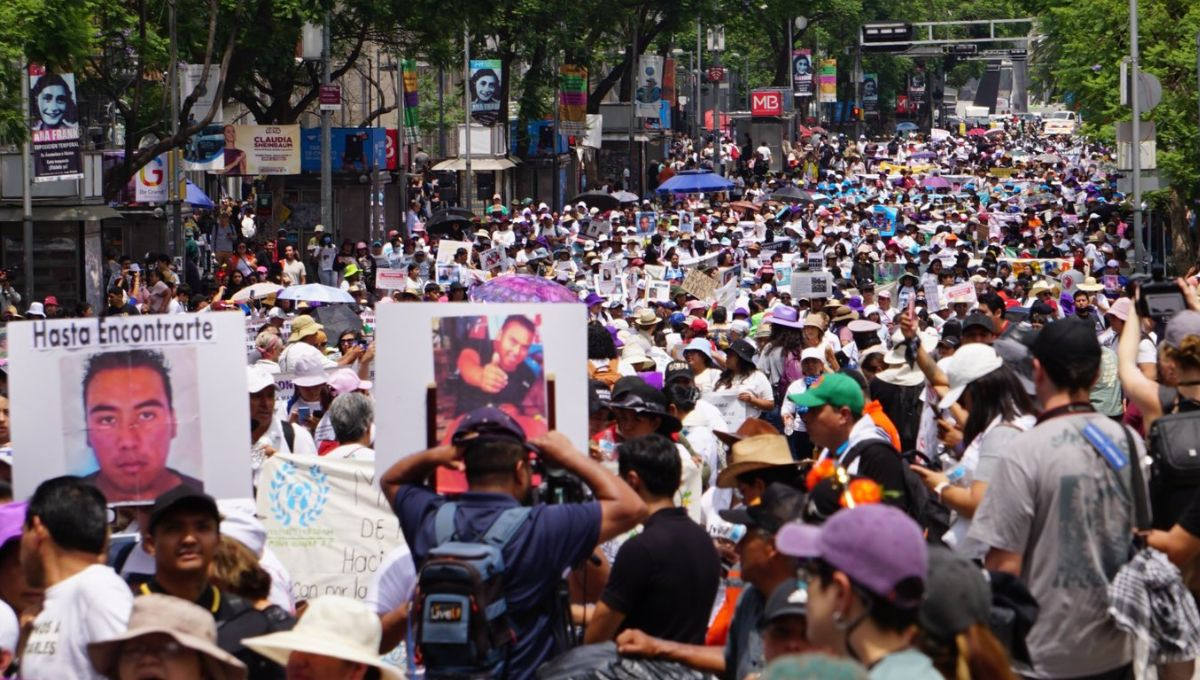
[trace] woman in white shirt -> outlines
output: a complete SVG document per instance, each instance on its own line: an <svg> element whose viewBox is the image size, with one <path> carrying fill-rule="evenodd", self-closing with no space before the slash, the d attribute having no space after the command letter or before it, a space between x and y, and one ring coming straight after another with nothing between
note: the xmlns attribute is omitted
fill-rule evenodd
<svg viewBox="0 0 1200 680"><path fill-rule="evenodd" d="M703 338L693 338L683 349L683 357L691 369L695 386L704 394L712 392L721 372L717 369L713 354L711 341Z"/></svg>
<svg viewBox="0 0 1200 680"><path fill-rule="evenodd" d="M726 366L714 385L714 391L730 391L736 394L737 400L745 405L745 418L757 418L764 412L774 408L774 395L772 385L764 372L758 369L754 362L756 350L746 340L735 340L729 347L726 353ZM730 426L736 429L741 423L729 422Z"/></svg>

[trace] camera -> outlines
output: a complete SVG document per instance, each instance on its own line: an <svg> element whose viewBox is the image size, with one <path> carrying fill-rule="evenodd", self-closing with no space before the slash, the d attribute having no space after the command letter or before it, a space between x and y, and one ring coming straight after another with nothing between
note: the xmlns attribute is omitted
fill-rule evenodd
<svg viewBox="0 0 1200 680"><path fill-rule="evenodd" d="M592 494L580 478L564 469L551 464L540 456L534 463L533 468L534 473L540 475L542 481L533 491L533 504L545 504L552 505L587 502L592 499Z"/></svg>
<svg viewBox="0 0 1200 680"><path fill-rule="evenodd" d="M1137 310L1139 315L1151 317L1158 321L1165 321L1178 312L1187 309L1187 302L1181 289L1176 282L1163 280L1163 273L1161 268L1156 268L1150 281L1143 279L1137 282L1140 293L1137 303Z"/></svg>

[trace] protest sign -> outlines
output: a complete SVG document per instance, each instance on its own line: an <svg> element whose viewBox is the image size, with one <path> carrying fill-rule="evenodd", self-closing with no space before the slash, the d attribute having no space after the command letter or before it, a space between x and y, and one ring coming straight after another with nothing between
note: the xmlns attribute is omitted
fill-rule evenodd
<svg viewBox="0 0 1200 680"><path fill-rule="evenodd" d="M603 296L610 297L617 293L620 289L621 285L620 276L620 263L614 260L610 260L602 263L599 268L599 272L596 276L595 284L598 294Z"/></svg>
<svg viewBox="0 0 1200 680"><path fill-rule="evenodd" d="M883 285L894 281L898 281L904 272L904 264L897 262L877 262L874 266L875 271L874 278L876 285Z"/></svg>
<svg viewBox="0 0 1200 680"><path fill-rule="evenodd" d="M936 281L927 281L923 287L925 295L926 306L929 312L936 312L942 310L939 292L939 287Z"/></svg>
<svg viewBox="0 0 1200 680"><path fill-rule="evenodd" d="M808 253L806 260L808 271L813 272L824 271L824 259L821 253Z"/></svg>
<svg viewBox="0 0 1200 680"><path fill-rule="evenodd" d="M650 211L645 212L640 212L636 213L636 220L637 232L640 234L646 234L655 231L657 227L657 213Z"/></svg>
<svg viewBox="0 0 1200 680"><path fill-rule="evenodd" d="M267 533L267 544L286 567L292 579L292 595L295 600L309 600L326 595L339 595L360 600L367 598L368 585L390 551L405 544L398 520L379 488L373 462L278 454L264 460L257 492L257 510Z"/></svg>
<svg viewBox="0 0 1200 680"><path fill-rule="evenodd" d="M746 404L738 399L739 391L729 390L710 392L704 396L704 400L714 405L720 412L731 432L736 430L744 423L748 416Z"/></svg>
<svg viewBox="0 0 1200 680"><path fill-rule="evenodd" d="M967 282L945 287L942 293L942 303L947 306L960 303L965 303L972 305L977 304L977 297L974 283Z"/></svg>
<svg viewBox="0 0 1200 680"><path fill-rule="evenodd" d="M376 287L380 289L389 290L406 290L408 283L407 272L403 269L376 269Z"/></svg>
<svg viewBox="0 0 1200 680"><path fill-rule="evenodd" d="M494 406L512 414L531 438L546 431L553 417L556 427L582 451L586 451L588 430L586 390L587 376L583 362L578 361L578 349L586 346L586 308L580 304L459 304L418 303L381 306L377 311L376 412L394 414L377 422L377 468L382 471L399 457L423 450L431 440L442 441L466 412L481 406ZM481 380L484 366L504 371L503 386L498 392L485 390ZM427 389L436 385L435 399L430 401ZM432 423L436 432L427 432Z"/></svg>
<svg viewBox="0 0 1200 680"><path fill-rule="evenodd" d="M791 290L793 298L829 298L832 287L831 277L828 272L793 272L791 280Z"/></svg>
<svg viewBox="0 0 1200 680"><path fill-rule="evenodd" d="M670 283L665 281L650 281L646 287L646 300L649 302L664 302L669 300Z"/></svg>
<svg viewBox="0 0 1200 680"><path fill-rule="evenodd" d="M480 257L481 268L483 271L490 272L496 271L502 267L506 258L506 254L505 250L501 245L481 252Z"/></svg>
<svg viewBox="0 0 1200 680"><path fill-rule="evenodd" d="M730 267L721 272L721 286L723 287L734 281L735 286L740 282L742 269L741 265Z"/></svg>
<svg viewBox="0 0 1200 680"><path fill-rule="evenodd" d="M456 254L459 249L466 249L468 257L473 250L473 243L447 240L442 239L438 243L438 251L436 261L439 265L453 262Z"/></svg>
<svg viewBox="0 0 1200 680"><path fill-rule="evenodd" d="M711 300L718 286L718 282L710 276L701 272L699 269L693 269L688 271L683 281L680 285L684 291L700 300Z"/></svg>
<svg viewBox="0 0 1200 680"><path fill-rule="evenodd" d="M797 262L795 261L790 264L777 266L773 269L774 273L774 283L777 289L782 289L790 286Z"/></svg>
<svg viewBox="0 0 1200 680"><path fill-rule="evenodd" d="M80 475L95 483L113 504L147 503L181 482L193 485L218 498L244 496L250 471L247 449L250 434L245 377L245 325L243 315L231 313L192 314L26 321L8 324L11 359L9 372L13 449L32 453L15 458L14 495L27 498L43 480L66 474ZM128 445L129 428L136 428L137 446Z"/></svg>
<svg viewBox="0 0 1200 680"><path fill-rule="evenodd" d="M652 279L661 280L665 279L665 266L661 265L655 265L645 264L643 270L647 276Z"/></svg>

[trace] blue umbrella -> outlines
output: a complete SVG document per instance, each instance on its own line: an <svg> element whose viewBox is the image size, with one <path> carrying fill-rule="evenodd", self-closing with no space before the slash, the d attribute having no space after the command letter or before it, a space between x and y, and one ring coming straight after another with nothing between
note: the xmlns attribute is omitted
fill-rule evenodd
<svg viewBox="0 0 1200 680"><path fill-rule="evenodd" d="M896 125L896 132L908 132L920 130L917 124L907 121L900 123Z"/></svg>
<svg viewBox="0 0 1200 680"><path fill-rule="evenodd" d="M215 203L207 196L203 190L189 180L186 183L186 193L185 202L193 206L205 208L213 208Z"/></svg>
<svg viewBox="0 0 1200 680"><path fill-rule="evenodd" d="M714 173L706 171L681 171L658 186L657 193L701 193L727 191L733 187L733 183Z"/></svg>

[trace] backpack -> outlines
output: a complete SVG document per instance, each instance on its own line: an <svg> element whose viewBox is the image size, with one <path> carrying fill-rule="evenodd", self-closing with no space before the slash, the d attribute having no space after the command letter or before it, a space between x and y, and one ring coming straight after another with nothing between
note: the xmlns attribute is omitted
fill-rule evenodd
<svg viewBox="0 0 1200 680"><path fill-rule="evenodd" d="M459 539L454 526L457 504L447 502L438 509L434 522L436 546L430 551L419 572L414 609L416 655L419 663L425 665L427 678L505 677L515 637L510 622L504 591L505 562L502 551L530 515L530 507L518 507L504 510L482 536L470 541Z"/></svg>
<svg viewBox="0 0 1200 680"><path fill-rule="evenodd" d="M950 510L935 497L925 485L921 477L911 469L910 465L917 462L925 463L930 462L919 452L914 450L898 455L902 462L905 504L904 509L927 533L929 541L938 542L950 526ZM860 457L865 447L881 444L895 452L890 443L882 439L870 439L859 444L848 451L843 459L842 466L848 469L855 460ZM926 460L918 461L918 457Z"/></svg>
<svg viewBox="0 0 1200 680"><path fill-rule="evenodd" d="M1176 389L1160 385L1159 398L1163 415L1152 424L1149 435L1149 450L1153 465L1152 478L1157 478L1163 486L1185 486L1192 487L1200 485L1200 410L1178 412L1177 408L1181 399Z"/></svg>
<svg viewBox="0 0 1200 680"><path fill-rule="evenodd" d="M780 379L775 388L775 399L777 407L783 404L787 395L787 391L793 382L804 378L801 362L795 353L789 352L783 353L783 367Z"/></svg>
<svg viewBox="0 0 1200 680"><path fill-rule="evenodd" d="M590 379L600 381L606 384L610 390L611 390L618 380L622 377L618 370L619 362L617 359L611 359L603 366L598 369L590 359L588 362L588 374Z"/></svg>

